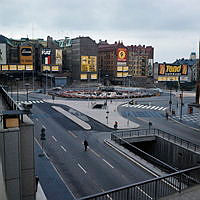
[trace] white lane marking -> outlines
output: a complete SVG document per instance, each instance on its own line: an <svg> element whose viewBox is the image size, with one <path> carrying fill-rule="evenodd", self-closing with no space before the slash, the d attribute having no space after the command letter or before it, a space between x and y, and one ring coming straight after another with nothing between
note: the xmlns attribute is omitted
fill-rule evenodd
<svg viewBox="0 0 200 200"><path fill-rule="evenodd" d="M104 162L112 168L114 168L111 164L104 159L102 159Z"/></svg>
<svg viewBox="0 0 200 200"><path fill-rule="evenodd" d="M38 100L35 102L40 103L40 101Z"/></svg>
<svg viewBox="0 0 200 200"><path fill-rule="evenodd" d="M137 186L136 188L150 199L154 199L145 192L143 191L145 190L143 190Z"/></svg>
<svg viewBox="0 0 200 200"><path fill-rule="evenodd" d="M161 110L165 107L161 107L157 110Z"/></svg>
<svg viewBox="0 0 200 200"><path fill-rule="evenodd" d="M140 105L136 108L140 108L144 106L145 105Z"/></svg>
<svg viewBox="0 0 200 200"><path fill-rule="evenodd" d="M70 113L62 108L58 106L52 106L52 108L61 113L68 118L83 128L87 130L91 130L91 126L87 123L84 121L80 119L74 115Z"/></svg>
<svg viewBox="0 0 200 200"><path fill-rule="evenodd" d="M36 101L32 101L32 103L36 103Z"/></svg>
<svg viewBox="0 0 200 200"><path fill-rule="evenodd" d="M60 147L66 152L66 149L61 145Z"/></svg>
<svg viewBox="0 0 200 200"><path fill-rule="evenodd" d="M53 136L52 137L57 143L57 139Z"/></svg>
<svg viewBox="0 0 200 200"><path fill-rule="evenodd" d="M153 109L157 106L154 106L149 109Z"/></svg>
<svg viewBox="0 0 200 200"><path fill-rule="evenodd" d="M73 137L77 138L77 137L72 131L68 131Z"/></svg>
<svg viewBox="0 0 200 200"><path fill-rule="evenodd" d="M163 109L164 110L168 109L167 108L167 107Z"/></svg>
<svg viewBox="0 0 200 200"><path fill-rule="evenodd" d="M78 165L82 170L85 174L87 173L85 169L78 163Z"/></svg>
<svg viewBox="0 0 200 200"><path fill-rule="evenodd" d="M125 104L123 105L121 106L123 107L127 107L129 105Z"/></svg>
<svg viewBox="0 0 200 200"><path fill-rule="evenodd" d="M101 156L92 149L88 147L97 157L99 157Z"/></svg>
<svg viewBox="0 0 200 200"><path fill-rule="evenodd" d="M142 105L139 104L134 107L136 108L140 106Z"/></svg>
<svg viewBox="0 0 200 200"><path fill-rule="evenodd" d="M145 107L141 107L144 109L149 106L147 105L143 106Z"/></svg>
<svg viewBox="0 0 200 200"><path fill-rule="evenodd" d="M148 109L152 106L148 106L148 107L145 108Z"/></svg>
<svg viewBox="0 0 200 200"><path fill-rule="evenodd" d="M156 110L161 107L158 106L153 109Z"/></svg>
<svg viewBox="0 0 200 200"><path fill-rule="evenodd" d="M44 103L44 101L40 100L40 103Z"/></svg>

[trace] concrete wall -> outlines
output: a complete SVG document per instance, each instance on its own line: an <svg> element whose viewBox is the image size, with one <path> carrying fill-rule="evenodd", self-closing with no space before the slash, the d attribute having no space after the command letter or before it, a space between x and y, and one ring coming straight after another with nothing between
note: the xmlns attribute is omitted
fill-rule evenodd
<svg viewBox="0 0 200 200"><path fill-rule="evenodd" d="M194 166L199 165L200 161L200 154L195 153L182 147L163 139L159 137L156 137L156 140L147 142L134 143L134 145L138 147L144 151L157 158L170 165L179 169L186 169ZM131 143L133 140L134 139L131 139Z"/></svg>
<svg viewBox="0 0 200 200"><path fill-rule="evenodd" d="M20 176L21 178L20 165L20 144L19 146L20 140L20 132L18 128L16 129L12 128L14 129L7 129L1 130L0 135L0 151L2 166L3 177L8 198L9 199L21 200L21 184Z"/></svg>
<svg viewBox="0 0 200 200"><path fill-rule="evenodd" d="M1 181L5 186L8 200L35 200L35 174L34 151L34 127L32 121L26 116L24 116L24 120L22 124L21 122L20 128L4 129L0 129L0 158L2 165L2 172L3 176L0 177ZM3 188L0 188L0 193L3 193Z"/></svg>

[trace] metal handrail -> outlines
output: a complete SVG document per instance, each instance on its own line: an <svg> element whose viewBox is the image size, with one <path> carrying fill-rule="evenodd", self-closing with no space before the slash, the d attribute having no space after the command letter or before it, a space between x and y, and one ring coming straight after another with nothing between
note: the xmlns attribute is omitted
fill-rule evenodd
<svg viewBox="0 0 200 200"><path fill-rule="evenodd" d="M181 146L194 151L200 153L200 145L195 144L183 139L178 137L178 136L173 135L158 129L152 128L150 129L141 129L133 130L135 129L129 130L122 130L113 132L113 134L123 138L127 137L140 136L146 136L153 135L161 137L170 141L172 141L177 144Z"/></svg>
<svg viewBox="0 0 200 200"><path fill-rule="evenodd" d="M109 199L120 200L144 199L145 200L154 199L156 200L160 198L174 193L183 191L183 190L200 183L200 166L197 166L192 168L183 170L160 177L151 179L151 180L144 181L137 183L128 185L118 188L114 189L104 192L80 198L79 200L105 200Z"/></svg>

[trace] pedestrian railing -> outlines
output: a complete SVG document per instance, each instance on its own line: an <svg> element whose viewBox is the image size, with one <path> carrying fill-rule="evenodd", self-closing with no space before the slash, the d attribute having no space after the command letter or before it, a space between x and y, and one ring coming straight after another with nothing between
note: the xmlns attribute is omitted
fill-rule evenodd
<svg viewBox="0 0 200 200"><path fill-rule="evenodd" d="M188 188L199 184L200 182L200 166L199 166L188 169L184 170L183 170L164 176L146 181L141 182L134 184L132 184L105 192L81 198L78 200L139 200L156 200L169 195L179 192L179 193Z"/></svg>
<svg viewBox="0 0 200 200"><path fill-rule="evenodd" d="M115 140L117 135L118 138L124 138L122 139L138 136L157 136L174 143L187 149L193 151L197 153L200 153L200 146L183 139L176 136L163 131L159 129L151 128L150 129L146 129L128 130L116 131L111 134L111 140Z"/></svg>

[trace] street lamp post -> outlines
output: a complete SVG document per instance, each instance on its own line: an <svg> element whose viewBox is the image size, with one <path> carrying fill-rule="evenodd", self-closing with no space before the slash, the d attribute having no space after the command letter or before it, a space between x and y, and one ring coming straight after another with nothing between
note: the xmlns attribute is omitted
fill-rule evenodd
<svg viewBox="0 0 200 200"><path fill-rule="evenodd" d="M149 133L150 135L150 130L152 126L152 122L149 121Z"/></svg>
<svg viewBox="0 0 200 200"><path fill-rule="evenodd" d="M171 86L170 89L170 95L169 104L170 114L172 110L171 108L172 106L172 102L171 95L172 97L171 92Z"/></svg>
<svg viewBox="0 0 200 200"><path fill-rule="evenodd" d="M26 91L27 101L28 103L28 89L30 84L28 83L26 83L25 85Z"/></svg>
<svg viewBox="0 0 200 200"><path fill-rule="evenodd" d="M32 88L34 92L34 68L32 71L32 81L33 83L31 84L33 84Z"/></svg>
<svg viewBox="0 0 200 200"><path fill-rule="evenodd" d="M89 93L90 95L89 88L89 70L87 73L87 78L88 90L88 109L89 107Z"/></svg>
<svg viewBox="0 0 200 200"><path fill-rule="evenodd" d="M182 108L184 104L183 103L183 89L182 92L180 95L180 120L182 120Z"/></svg>
<svg viewBox="0 0 200 200"><path fill-rule="evenodd" d="M10 75L10 79L11 91L11 97L13 97L12 85L13 83L13 77L14 76Z"/></svg>
<svg viewBox="0 0 200 200"><path fill-rule="evenodd" d="M20 79L18 78L14 79L16 80L17 92L17 103L19 100L19 88L18 83Z"/></svg>
<svg viewBox="0 0 200 200"><path fill-rule="evenodd" d="M47 69L46 71L46 76L45 89L45 95L47 92Z"/></svg>
<svg viewBox="0 0 200 200"><path fill-rule="evenodd" d="M130 75L128 75L128 87L129 85L128 94L128 119L127 124L129 127L129 109L130 95L130 80L132 76Z"/></svg>
<svg viewBox="0 0 200 200"><path fill-rule="evenodd" d="M108 86L107 88L108 84L108 79L109 75L105 75L106 79L106 90L105 88L106 92L106 108L107 106L107 94Z"/></svg>

